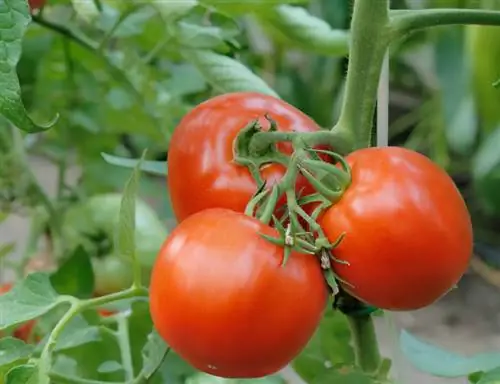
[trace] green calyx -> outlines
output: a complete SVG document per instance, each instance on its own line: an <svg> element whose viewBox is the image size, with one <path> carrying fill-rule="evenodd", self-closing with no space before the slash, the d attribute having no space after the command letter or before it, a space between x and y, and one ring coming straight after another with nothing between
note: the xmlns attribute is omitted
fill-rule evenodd
<svg viewBox="0 0 500 384"><path fill-rule="evenodd" d="M333 257L332 251L342 242L343 235L332 243L327 238L317 220L323 211L339 201L351 183L351 170L342 156L332 151L312 148L317 145L331 145L333 133L323 131L310 133L280 132L276 124L270 117L266 116L271 128L265 132L257 120L250 122L240 133L235 141L234 150L234 161L239 164L248 168L256 181L258 188L253 197L248 204L245 213L257 218L265 224L269 224L277 230L278 237L260 234L267 241L284 248L282 266L285 266L293 251L317 256L324 273L325 280L335 296L339 291L337 284L338 279L333 272L332 263L346 263ZM261 165L277 163L287 166L286 172L280 182L271 186L267 186L260 173ZM309 182L314 192L303 195L304 190L296 191L297 180L302 176ZM290 157L280 152L277 147L278 142L290 142L294 150Z"/></svg>

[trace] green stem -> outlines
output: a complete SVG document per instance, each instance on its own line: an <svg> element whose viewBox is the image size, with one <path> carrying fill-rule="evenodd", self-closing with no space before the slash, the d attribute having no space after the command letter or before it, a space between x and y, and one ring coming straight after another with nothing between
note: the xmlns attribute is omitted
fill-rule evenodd
<svg viewBox="0 0 500 384"><path fill-rule="evenodd" d="M356 362L359 367L366 373L375 373L379 368L382 360L380 354L375 329L371 315L353 316L346 315L347 317L352 334L354 346Z"/></svg>
<svg viewBox="0 0 500 384"><path fill-rule="evenodd" d="M353 140L354 149L369 146L371 139L371 129L380 74L385 53L389 43L389 0L378 0L376 1L355 1L354 6L353 17L351 27L351 42L349 62L346 81L346 91L338 123L333 130L348 140Z"/></svg>
<svg viewBox="0 0 500 384"><path fill-rule="evenodd" d="M118 342L120 350L122 363L125 373L125 378L127 382L131 381L134 377L134 373L132 357L130 347L130 341L129 332L128 319L124 317L120 317L117 319L118 329Z"/></svg>
<svg viewBox="0 0 500 384"><path fill-rule="evenodd" d="M464 24L489 25L500 25L500 12L496 11L465 9L449 9L445 8L439 9L408 10L390 11L390 29L392 38L399 38L414 31L425 28L445 25Z"/></svg>

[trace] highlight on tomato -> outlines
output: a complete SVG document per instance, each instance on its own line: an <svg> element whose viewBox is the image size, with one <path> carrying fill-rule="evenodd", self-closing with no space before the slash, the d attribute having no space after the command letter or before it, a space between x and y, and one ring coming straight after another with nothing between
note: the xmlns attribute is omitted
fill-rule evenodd
<svg viewBox="0 0 500 384"><path fill-rule="evenodd" d="M168 152L168 184L173 211L179 222L191 215L204 209L218 207L243 212L248 202L257 189L256 183L247 167L234 163L234 141L239 132L257 118L265 131L271 126L265 115L270 116L277 124L278 130L286 132L313 132L321 129L314 121L299 110L282 100L271 96L252 92L238 92L217 96L198 105L185 115L173 133ZM274 163L261 166L261 174L269 188L282 178L286 170L283 165ZM306 180L300 176L297 182L297 190L306 193L312 192ZM291 154L292 148L290 143L279 143L278 149L285 154Z"/></svg>
<svg viewBox="0 0 500 384"><path fill-rule="evenodd" d="M334 257L348 263L334 262L334 270L343 282L342 287L350 294L367 303L382 309L395 310L415 310L432 304L453 288L467 270L472 251L473 237L471 221L465 202L449 175L425 156L411 150L396 147L362 148L345 157L352 169L352 183L340 201L324 212L319 223L331 242L344 232L345 236L334 252Z"/></svg>
<svg viewBox="0 0 500 384"><path fill-rule="evenodd" d="M170 235L162 246L153 269L150 288L150 309L155 328L173 350L197 369L216 376L230 378L254 378L269 375L281 369L300 353L312 336L320 321L327 302L328 292L321 268L314 255L293 252L283 267L284 249L263 238L260 234L279 237L276 230L252 217L223 208L213 208L194 214L182 222Z"/></svg>

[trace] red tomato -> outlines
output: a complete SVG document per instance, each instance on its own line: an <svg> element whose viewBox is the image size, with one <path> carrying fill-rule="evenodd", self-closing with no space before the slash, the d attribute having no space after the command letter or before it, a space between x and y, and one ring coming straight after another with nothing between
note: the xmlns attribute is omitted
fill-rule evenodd
<svg viewBox="0 0 500 384"><path fill-rule="evenodd" d="M360 149L346 157L352 168L352 184L339 202L327 210L319 222L331 242L344 232L347 234L334 253L336 258L348 261L351 265L333 264L340 278L350 283L353 287L343 284L344 288L354 296L365 302L383 309L394 310L413 310L430 305L449 291L467 270L472 251L472 227L467 207L452 180L442 169L421 154L404 148L388 147Z"/></svg>
<svg viewBox="0 0 500 384"><path fill-rule="evenodd" d="M28 3L31 11L33 11L41 8L45 5L46 1L47 0L28 0Z"/></svg>
<svg viewBox="0 0 500 384"><path fill-rule="evenodd" d="M284 254L283 249L262 238L259 233L277 237L277 231L251 217L227 209L213 208L193 215L180 224L171 234L162 247L153 269L150 290L150 306L152 318L158 332L177 353L199 370L221 377L231 378L253 378L268 375L284 367L302 350L318 326L327 302L328 292L318 260L313 256L294 252L285 266L280 266Z"/></svg>
<svg viewBox="0 0 500 384"><path fill-rule="evenodd" d="M279 99L262 94L242 92L227 94L215 97L197 106L184 117L173 133L168 154L168 183L173 210L179 222L192 214L208 208L221 207L243 212L248 202L256 191L256 184L247 167L238 165L233 162L233 142L238 133L250 122L258 118L265 129L269 129L269 123L263 116L268 113L277 123L280 131L314 132L320 129L315 122L294 107ZM279 181L285 172L285 168L277 164L270 164L261 168L262 175L269 187ZM299 178L297 185L298 190L305 186L310 187L305 193L312 193L311 187L304 178ZM279 149L289 155L292 149L290 143L280 143Z"/></svg>
<svg viewBox="0 0 500 384"><path fill-rule="evenodd" d="M28 342L33 331L35 324L35 320L31 320L19 326L13 331L13 336L26 342ZM12 283L5 283L0 286L0 295L9 292L12 287ZM40 340L39 337L35 337L36 342ZM2 337L0 332L0 338Z"/></svg>

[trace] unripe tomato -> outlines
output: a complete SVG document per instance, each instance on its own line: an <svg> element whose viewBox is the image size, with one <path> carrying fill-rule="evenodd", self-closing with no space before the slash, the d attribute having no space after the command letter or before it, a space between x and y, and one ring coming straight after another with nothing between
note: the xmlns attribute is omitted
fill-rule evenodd
<svg viewBox="0 0 500 384"><path fill-rule="evenodd" d="M133 269L132 264L114 255L109 255L99 258L96 257L92 258L92 263L94 275L95 292L97 296L102 296L123 290L131 286L133 281Z"/></svg>
<svg viewBox="0 0 500 384"><path fill-rule="evenodd" d="M28 0L28 3L31 11L33 11L41 8L45 5L46 1L47 0Z"/></svg>
<svg viewBox="0 0 500 384"><path fill-rule="evenodd" d="M13 336L26 342L29 342L31 336L33 332L35 325L35 320L31 320L27 322L16 327L16 328L13 332ZM0 286L0 295L7 293L12 287L12 283L5 283ZM39 341L39 337L35 337L35 341ZM0 339L2 336L0 331L0 333Z"/></svg>
<svg viewBox="0 0 500 384"><path fill-rule="evenodd" d="M266 130L270 124L264 117L266 113L277 122L280 131L314 132L320 129L316 123L296 108L277 98L263 94L244 92L227 94L215 97L198 105L184 117L173 133L168 154L168 183L173 210L177 219L181 221L192 214L208 208L221 207L243 212L252 195L256 192L257 186L247 167L236 164L233 160L233 143L238 133L257 117ZM268 187L280 180L286 171L282 165L271 164L261 168L261 173ZM280 143L278 149L289 155L292 149L289 143ZM300 176L297 185L298 190L310 185ZM309 188L308 193L313 192Z"/></svg>
<svg viewBox="0 0 500 384"><path fill-rule="evenodd" d="M215 208L200 212L186 219L169 236L162 247L153 270L150 288L150 310L155 327L171 348L197 369L220 377L233 378L252 378L265 376L275 372L287 365L303 348L316 330L327 302L328 292L318 260L312 255L293 252L285 266L281 266L284 254L283 249L262 238L259 233L277 237L277 231L255 219L240 213L225 209Z"/></svg>
<svg viewBox="0 0 500 384"><path fill-rule="evenodd" d="M470 217L466 206L452 179L440 168L426 157L418 153L404 148L388 147L361 149L350 154L346 159L352 168L352 183L340 201L328 209L319 221L329 240L333 241L344 232L346 236L334 252L336 258L348 261L349 265L334 263L334 269L340 278L352 285L342 284L346 291L365 302L383 309L394 310L413 310L430 305L452 289L467 269L472 252L472 229Z"/></svg>

